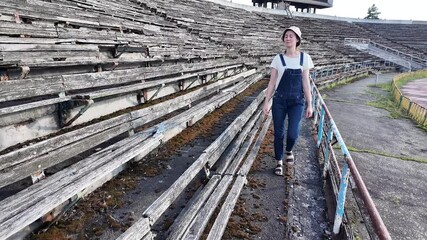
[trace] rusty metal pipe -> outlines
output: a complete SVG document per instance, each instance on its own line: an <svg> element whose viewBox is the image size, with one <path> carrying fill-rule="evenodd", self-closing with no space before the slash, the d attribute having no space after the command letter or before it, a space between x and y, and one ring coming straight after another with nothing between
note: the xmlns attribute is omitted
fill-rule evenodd
<svg viewBox="0 0 427 240"><path fill-rule="evenodd" d="M355 164L349 153L346 156L346 160L348 164L351 173L358 189L361 197L364 203L374 227L376 233L381 240L387 240L392 239L372 199ZM321 104L325 110L325 113L330 120L332 120L332 117L325 103L322 98L320 98ZM315 90L319 97L321 96L319 90L315 86ZM313 80L311 84L314 84Z"/></svg>

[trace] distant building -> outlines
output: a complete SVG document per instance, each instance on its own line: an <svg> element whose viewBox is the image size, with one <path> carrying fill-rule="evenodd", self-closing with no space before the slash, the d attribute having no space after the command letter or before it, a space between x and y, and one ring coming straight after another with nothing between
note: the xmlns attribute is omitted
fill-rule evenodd
<svg viewBox="0 0 427 240"><path fill-rule="evenodd" d="M320 9L329 8L333 6L333 0L252 0L253 4L253 6L265 7L266 8L267 7L267 3L271 3L271 7L274 8L285 10L285 4L283 3L289 3L289 5L296 7L296 11L300 11L303 12L305 11L309 13L315 13L316 9Z"/></svg>

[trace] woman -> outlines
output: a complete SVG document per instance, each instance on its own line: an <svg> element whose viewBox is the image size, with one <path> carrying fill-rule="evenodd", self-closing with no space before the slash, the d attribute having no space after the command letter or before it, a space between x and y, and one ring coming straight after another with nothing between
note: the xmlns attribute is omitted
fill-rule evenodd
<svg viewBox="0 0 427 240"><path fill-rule="evenodd" d="M313 114L310 89L309 70L314 67L311 57L306 53L300 52L299 47L301 44L301 30L297 27L293 26L286 29L281 37L286 49L284 53L276 55L271 64L271 75L267 90L263 108L263 113L267 116L270 110L270 101L273 97L272 109L274 128L274 146L275 158L277 161L277 166L275 169L275 175L283 176L283 158L286 154L285 159L288 164L293 164L294 158L292 150L298 137L301 118L304 111L304 101L307 106L305 113L305 118L310 118ZM285 124L286 115L288 118L288 124L286 142L286 149L285 155L283 149Z"/></svg>

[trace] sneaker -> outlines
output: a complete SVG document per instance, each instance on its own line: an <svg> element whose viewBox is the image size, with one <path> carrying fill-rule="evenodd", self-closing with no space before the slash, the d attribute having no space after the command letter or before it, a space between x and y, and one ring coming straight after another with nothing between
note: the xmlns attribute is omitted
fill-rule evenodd
<svg viewBox="0 0 427 240"><path fill-rule="evenodd" d="M289 164L293 164L294 162L294 156L292 151L288 152L286 152L286 163Z"/></svg>

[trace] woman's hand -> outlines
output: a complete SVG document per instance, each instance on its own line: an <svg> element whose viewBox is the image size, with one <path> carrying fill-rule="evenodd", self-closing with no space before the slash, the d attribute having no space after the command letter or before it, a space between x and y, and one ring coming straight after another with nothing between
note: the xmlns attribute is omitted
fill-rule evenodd
<svg viewBox="0 0 427 240"><path fill-rule="evenodd" d="M263 106L263 113L265 116L266 117L268 116L270 111L270 107L267 101L266 101Z"/></svg>
<svg viewBox="0 0 427 240"><path fill-rule="evenodd" d="M307 118L311 118L313 115L313 111L312 106L313 105L309 104L307 106L305 117Z"/></svg>

